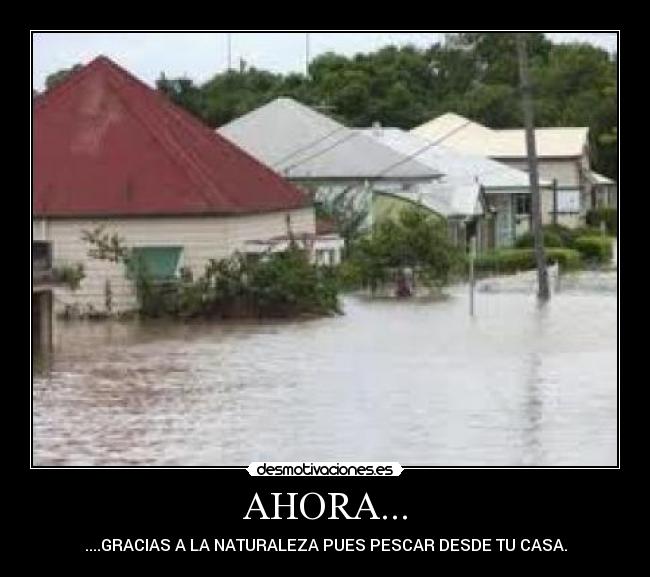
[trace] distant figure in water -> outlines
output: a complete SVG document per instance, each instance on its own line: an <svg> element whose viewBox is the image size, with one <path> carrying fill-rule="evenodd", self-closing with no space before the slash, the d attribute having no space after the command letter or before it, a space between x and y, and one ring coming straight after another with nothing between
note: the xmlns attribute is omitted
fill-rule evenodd
<svg viewBox="0 0 650 577"><path fill-rule="evenodd" d="M396 296L399 298L407 298L412 296L412 285L411 281L409 277L404 270L400 269L397 274L396 285L397 283L396 292Z"/></svg>

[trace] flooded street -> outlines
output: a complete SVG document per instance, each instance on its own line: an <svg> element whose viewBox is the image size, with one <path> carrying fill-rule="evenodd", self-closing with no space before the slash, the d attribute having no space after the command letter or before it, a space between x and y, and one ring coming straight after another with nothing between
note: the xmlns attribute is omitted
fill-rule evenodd
<svg viewBox="0 0 650 577"><path fill-rule="evenodd" d="M255 460L392 460L407 465L590 465L616 465L617 453L617 320L616 273L604 274L605 281L573 277L545 308L539 308L533 295L512 293L476 294L476 318L469 318L467 287L452 288L449 298L439 302L345 299L345 316L310 321L216 324L56 322L54 354L36 367L33 385L33 444L35 465L246 465Z"/></svg>

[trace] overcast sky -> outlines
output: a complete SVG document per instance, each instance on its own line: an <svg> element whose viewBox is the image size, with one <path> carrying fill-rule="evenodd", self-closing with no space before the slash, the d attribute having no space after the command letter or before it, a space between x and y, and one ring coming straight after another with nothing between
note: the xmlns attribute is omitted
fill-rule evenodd
<svg viewBox="0 0 650 577"><path fill-rule="evenodd" d="M186 76L198 83L204 82L215 74L227 68L228 56L228 34L223 32L173 33L38 33L33 34L33 76L34 88L42 90L47 75L62 68L67 68L78 62L86 63L101 54L108 56L152 86L162 71L169 77ZM295 32L232 32L231 37L232 64L237 67L241 57L251 66L276 72L304 71L306 56L306 34ZM310 53L312 57L330 51L350 56L360 52L369 52L389 44L402 45L413 44L419 47L426 47L442 39L443 34L431 32L311 32L310 37ZM616 50L618 34L601 32L556 32L548 34L555 42L588 42L612 51Z"/></svg>

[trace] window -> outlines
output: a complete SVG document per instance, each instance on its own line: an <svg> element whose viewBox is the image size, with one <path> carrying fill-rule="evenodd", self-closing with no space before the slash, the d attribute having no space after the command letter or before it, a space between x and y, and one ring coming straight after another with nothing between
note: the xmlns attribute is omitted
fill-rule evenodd
<svg viewBox="0 0 650 577"><path fill-rule="evenodd" d="M132 260L129 264L129 272L133 275L136 270L140 270L147 275L157 280L166 280L177 276L182 249L181 247L152 247L135 247L132 252L133 256Z"/></svg>
<svg viewBox="0 0 650 577"><path fill-rule="evenodd" d="M516 215L527 215L531 214L531 195L528 194L524 195L517 195L515 198L515 211Z"/></svg>
<svg viewBox="0 0 650 577"><path fill-rule="evenodd" d="M576 213L580 212L580 190L576 189L569 190L557 190L557 211L560 213Z"/></svg>

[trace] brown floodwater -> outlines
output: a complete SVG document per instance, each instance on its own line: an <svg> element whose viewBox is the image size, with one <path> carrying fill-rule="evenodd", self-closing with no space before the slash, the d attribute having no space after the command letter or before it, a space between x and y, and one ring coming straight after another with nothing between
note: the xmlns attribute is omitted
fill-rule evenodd
<svg viewBox="0 0 650 577"><path fill-rule="evenodd" d="M146 322L56 322L53 354L35 359L33 387L33 459L35 465L147 465L182 466L247 465L252 461L275 460L291 461L392 460L406 465L469 466L617 465L617 317L616 272L610 274L572 277L545 307L539 307L533 295L514 292L476 294L476 316L470 319L466 287L456 287L441 301L368 300L351 296L344 300L345 316L298 322L192 323Z"/></svg>

